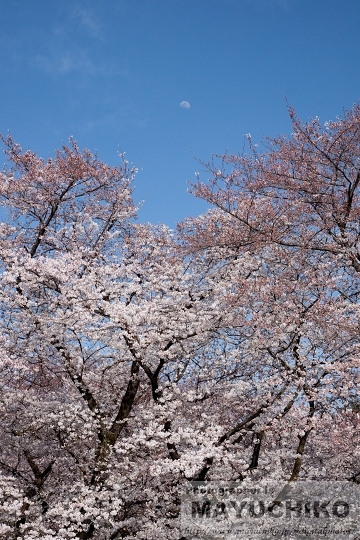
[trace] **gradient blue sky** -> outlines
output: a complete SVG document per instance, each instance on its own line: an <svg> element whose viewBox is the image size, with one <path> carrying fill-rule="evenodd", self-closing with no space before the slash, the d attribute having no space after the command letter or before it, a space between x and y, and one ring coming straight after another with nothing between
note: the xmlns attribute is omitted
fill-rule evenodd
<svg viewBox="0 0 360 540"><path fill-rule="evenodd" d="M100 158L111 164L118 163L117 151L126 151L127 158L140 169L136 182L135 199L145 201L139 213L140 221L163 222L171 227L186 216L200 214L207 206L187 193L187 180L194 180L194 172L201 169L194 157L204 161L211 159L211 153L240 152L244 143L244 134L251 133L254 142L260 142L262 136L273 136L291 131L286 108L285 96L304 120L317 115L324 121L342 114L343 108L349 108L360 98L360 0L100 0L73 1L37 0L2 0L0 4L1 22L0 50L1 84L0 132L6 134L9 130L17 141L46 158L72 135L80 144L98 152ZM192 105L189 110L179 105L185 99Z"/></svg>

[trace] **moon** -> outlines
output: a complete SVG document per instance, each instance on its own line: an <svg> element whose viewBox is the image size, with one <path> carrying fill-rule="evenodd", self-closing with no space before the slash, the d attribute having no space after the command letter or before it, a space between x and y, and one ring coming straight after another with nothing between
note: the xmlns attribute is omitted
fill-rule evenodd
<svg viewBox="0 0 360 540"><path fill-rule="evenodd" d="M180 107L187 109L191 108L190 107L190 103L187 101L183 101L180 103Z"/></svg>

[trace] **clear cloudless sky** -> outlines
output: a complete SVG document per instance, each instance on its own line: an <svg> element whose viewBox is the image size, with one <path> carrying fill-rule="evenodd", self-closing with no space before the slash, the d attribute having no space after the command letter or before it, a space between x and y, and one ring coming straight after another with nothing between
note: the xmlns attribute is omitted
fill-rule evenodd
<svg viewBox="0 0 360 540"><path fill-rule="evenodd" d="M291 133L285 97L304 121L314 115L325 121L342 114L343 108L350 108L360 98L360 0L354 0L0 0L0 57L1 73L0 96L0 132L6 135L8 130L24 149L32 149L46 159L73 135L81 147L97 150L99 158L113 165L119 162L118 151L125 151L128 159L139 168L134 196L136 201L145 200L138 217L142 222L165 223L173 228L176 222L206 210L206 204L187 193L188 182L201 167L194 159L209 161L213 153L242 152L245 134L250 132L255 143L263 137ZM179 107L183 100L190 102L190 108Z"/></svg>

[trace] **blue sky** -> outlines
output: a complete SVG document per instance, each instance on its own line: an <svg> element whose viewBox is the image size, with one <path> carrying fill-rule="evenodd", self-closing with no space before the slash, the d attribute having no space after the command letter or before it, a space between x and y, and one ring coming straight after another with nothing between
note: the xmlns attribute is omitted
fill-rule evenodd
<svg viewBox="0 0 360 540"><path fill-rule="evenodd" d="M245 134L250 132L255 142L260 142L262 136L274 136L291 131L286 108L285 95L303 119L318 115L324 121L342 114L343 108L349 108L360 98L360 0L101 0L72 1L38 0L2 0L0 46L1 83L0 133L10 132L23 147L33 149L46 158L72 135L80 145L97 151L100 158L111 164L118 163L117 151L122 150L140 170L136 180L135 200L145 200L139 214L140 221L163 222L172 227L183 218L203 212L207 206L187 193L187 184L201 168L194 158L207 162L213 153L241 152ZM184 99L192 105L188 109L178 106Z"/></svg>

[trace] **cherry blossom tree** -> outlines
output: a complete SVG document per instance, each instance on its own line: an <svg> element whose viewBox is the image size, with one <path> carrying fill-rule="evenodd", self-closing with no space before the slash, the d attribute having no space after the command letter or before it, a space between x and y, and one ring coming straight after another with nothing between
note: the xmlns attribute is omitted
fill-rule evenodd
<svg viewBox="0 0 360 540"><path fill-rule="evenodd" d="M221 157L208 165L212 179L194 186L194 193L215 206L208 214L182 222L176 236L164 226L138 225L130 186L136 171L124 158L119 167L109 167L87 150L81 151L74 140L46 162L30 152L25 152L10 138L3 140L11 166L0 177L0 197L8 215L0 227L1 259L0 356L2 444L0 450L0 538L19 539L179 539L181 489L190 481L244 481L268 478L285 482L308 478L359 480L358 431L359 336L358 307L360 256L358 250L359 108L355 107L343 117L322 127L318 119L303 125L291 110L293 137L270 141L268 151L260 155L250 140L250 155Z"/></svg>
<svg viewBox="0 0 360 540"><path fill-rule="evenodd" d="M246 340L250 346L252 363L257 350L257 363L272 380L272 390L266 400L260 393L259 405L251 407L252 413L228 432L232 434L251 428L253 451L250 468L259 470L262 455L268 474L274 471L274 461L279 459L278 449L283 446L285 452L280 461L287 464L289 480L297 480L300 474L358 481L357 443L351 442L343 462L332 459L340 446L344 452L344 433L355 435L353 427L358 411L352 405L358 393L359 371L359 260L360 107L356 105L342 117L322 126L317 118L303 125L291 108L290 112L293 128L292 136L266 141L266 151L260 153L249 136L250 154L214 156L211 163L203 164L211 177L206 183L199 180L193 187L193 193L211 203L214 208L205 215L187 220L180 227L186 248L193 253L216 254L216 264L220 267L243 259L244 255L255 263L244 279L233 279L233 289L229 301L229 310L236 308L238 313L230 327L234 333L246 331ZM270 451L271 445L275 445L277 458ZM334 448L325 450L331 440ZM265 380L256 371L259 382Z"/></svg>
<svg viewBox="0 0 360 540"><path fill-rule="evenodd" d="M1 358L3 438L0 461L3 483L2 497L7 514L2 531L6 538L115 538L140 536L169 538L178 535L179 483L203 467L205 447L211 446L220 427L197 420L201 365L201 355L219 321L219 313L211 279L194 271L195 263L179 255L175 242L166 228L138 225L132 221L136 210L132 202L130 184L135 171L124 161L121 167L109 168L88 151L81 152L74 142L57 153L55 159L45 162L8 139L4 141L13 167L1 175L1 198L9 213L9 221L1 227L1 341ZM190 428L186 415L193 402L194 425Z"/></svg>

